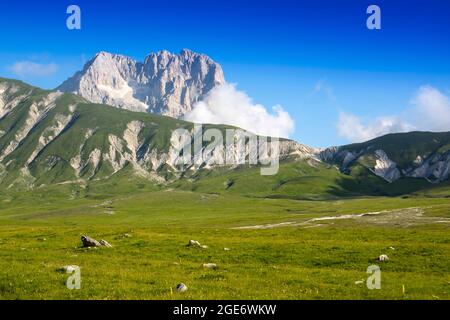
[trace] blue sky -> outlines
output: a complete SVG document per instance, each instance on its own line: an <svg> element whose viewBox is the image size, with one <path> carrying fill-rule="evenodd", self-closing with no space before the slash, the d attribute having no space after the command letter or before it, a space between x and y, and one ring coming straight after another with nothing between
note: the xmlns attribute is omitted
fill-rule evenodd
<svg viewBox="0 0 450 320"><path fill-rule="evenodd" d="M295 131L289 136L310 145L325 146L346 143L355 138L338 130L340 124L364 135L385 124L374 119L393 119L403 123L409 109L416 108L423 110L446 110L450 89L450 2L445 0L421 0L399 1L364 0L256 1L249 0L205 1L154 1L150 0L102 1L62 1L2 2L0 13L0 30L2 38L0 50L0 76L20 78L32 84L46 88L53 88L70 76L98 51L106 51L128 55L141 60L150 52L166 49L175 52L185 48L204 53L222 65L226 79L268 109L275 105L281 105L295 121ZM46 65L56 65L53 71L22 75L13 72L11 65L25 61ZM82 15L82 29L69 31L66 27L66 7L71 4L80 5ZM382 30L368 30L366 26L366 9L371 3L381 7ZM446 129L447 121L427 125L408 119L414 128L431 130ZM342 122L342 113L351 117L354 121ZM395 124L388 131L403 126Z"/></svg>

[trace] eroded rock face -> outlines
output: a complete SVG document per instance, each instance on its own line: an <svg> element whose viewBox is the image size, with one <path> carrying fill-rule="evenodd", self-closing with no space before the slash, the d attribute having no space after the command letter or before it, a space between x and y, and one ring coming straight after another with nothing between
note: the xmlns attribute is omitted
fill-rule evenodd
<svg viewBox="0 0 450 320"><path fill-rule="evenodd" d="M35 102L30 106L25 122L16 133L15 136L9 143L2 151L0 155L0 161L3 161L3 159L12 153L27 136L34 126L47 116L48 112L53 109L56 105L56 100L60 97L62 93L58 92L51 92L45 96L41 101Z"/></svg>
<svg viewBox="0 0 450 320"><path fill-rule="evenodd" d="M377 176L381 177L387 181L392 182L400 178L401 176L400 172L397 168L397 166L395 162L391 160L383 150L376 150L375 153L376 159L376 163L373 171Z"/></svg>
<svg viewBox="0 0 450 320"><path fill-rule="evenodd" d="M40 137L38 141L38 145L31 155L27 161L27 165L33 162L38 154L50 143L59 136L62 131L68 126L73 119L74 115L75 108L69 108L70 114L68 115L57 114L54 119L54 123L49 127L46 128Z"/></svg>
<svg viewBox="0 0 450 320"><path fill-rule="evenodd" d="M357 162L365 166L376 175L391 183L403 177L423 178L433 183L437 183L449 179L450 175L450 151L442 152L436 152L425 155L419 155L412 161L401 167L394 161L390 158L384 150L380 149L375 150L371 147L356 152L347 150L343 147L333 147L321 150L318 154L318 157L325 162L334 163L338 166L341 171L346 172L351 166ZM366 158L373 160L373 165L369 165L364 161L359 160Z"/></svg>
<svg viewBox="0 0 450 320"><path fill-rule="evenodd" d="M19 90L19 87L13 83L3 82L0 85L0 120L8 114L16 107L26 98L31 94L31 90L27 94L19 95L14 96Z"/></svg>
<svg viewBox="0 0 450 320"><path fill-rule="evenodd" d="M441 182L447 180L450 176L450 151L440 154L435 154L426 158L419 162L417 162L409 168L405 169L405 175L412 177L419 178L424 178L431 182Z"/></svg>
<svg viewBox="0 0 450 320"><path fill-rule="evenodd" d="M78 72L62 84L57 89L62 91L75 93L94 103L100 103L109 104L117 107L135 111L144 111L179 118L192 109L192 105L215 86L225 83L223 72L220 66L207 56L184 49L178 54L174 54L167 51L161 51L153 53L146 57L143 63L136 61L129 57L103 52L98 53L92 60L87 63L82 71Z"/></svg>

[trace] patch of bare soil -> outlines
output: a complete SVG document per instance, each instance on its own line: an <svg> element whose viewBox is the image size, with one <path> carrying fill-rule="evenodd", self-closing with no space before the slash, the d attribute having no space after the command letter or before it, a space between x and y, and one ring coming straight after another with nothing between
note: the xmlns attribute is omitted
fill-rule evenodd
<svg viewBox="0 0 450 320"><path fill-rule="evenodd" d="M231 229L249 230L262 229L268 229L282 227L287 227L302 226L305 228L317 227L327 225L317 222L322 222L338 220L354 220L360 223L364 223L376 225L387 225L392 226L407 227L416 225L438 223L450 223L450 219L448 218L425 216L423 208L413 207L414 208L409 208L372 212L360 214L355 214L332 216L327 216L315 218L303 221L292 221L270 224L248 226L236 227Z"/></svg>

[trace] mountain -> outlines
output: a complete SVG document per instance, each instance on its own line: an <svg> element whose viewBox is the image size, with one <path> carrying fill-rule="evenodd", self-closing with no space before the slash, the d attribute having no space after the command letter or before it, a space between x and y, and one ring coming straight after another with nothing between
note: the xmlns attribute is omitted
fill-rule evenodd
<svg viewBox="0 0 450 320"><path fill-rule="evenodd" d="M435 133L429 132L410 132L406 133L389 134L363 143L352 144L345 146L329 148L321 151L319 157L324 161L337 164L342 172L349 173L361 167L368 169L374 174L389 182L393 182L403 178L422 178L434 183L442 182L450 177L450 132Z"/></svg>
<svg viewBox="0 0 450 320"><path fill-rule="evenodd" d="M180 155L171 143L172 133L175 129L183 128L192 133L194 129L194 124L170 117L130 111L88 102L83 97L58 91L47 91L27 85L22 82L0 78L0 185L7 188L18 187L33 187L45 184L76 182L83 183L110 178L122 174L136 176L152 183L164 183L183 176L188 176L199 168L209 169L209 163L199 164L198 168L191 166L178 166ZM316 150L289 140L282 140L280 144L281 156L299 158L313 157ZM247 151L237 146L234 151L236 155ZM221 131L232 127L218 126ZM215 147L212 152L217 152ZM205 125L203 129L210 127Z"/></svg>
<svg viewBox="0 0 450 320"><path fill-rule="evenodd" d="M193 105L215 86L225 83L222 67L207 56L184 49L178 54L174 54L167 51L161 51L148 55L143 62L139 62L129 57L103 52L98 53L94 58L85 64L84 68L59 86L56 90L77 94L83 97L89 102L107 104L121 108L136 111L144 111L179 118L192 109Z"/></svg>
<svg viewBox="0 0 450 320"><path fill-rule="evenodd" d="M310 198L373 195L398 195L412 193L448 180L450 168L450 133L413 132L387 135L367 142L318 150L287 139L280 140L280 160L279 173L272 176L261 176L258 166L240 165L216 165L206 160L195 165L178 165L182 155L173 147L173 130L184 129L192 135L195 131L194 124L174 118L150 113L134 112L100 104L95 104L78 95L56 91L46 91L17 81L0 78L0 189L27 189L52 184L70 183L88 187L101 182L107 184L106 191L122 185L121 193L137 185L169 187L216 193L227 192L266 197ZM234 157L249 152L247 147L238 145L232 149ZM231 126L204 125L202 129L217 128L225 137L225 130ZM216 146L211 151L213 158L224 151ZM207 146L204 141L202 151Z"/></svg>

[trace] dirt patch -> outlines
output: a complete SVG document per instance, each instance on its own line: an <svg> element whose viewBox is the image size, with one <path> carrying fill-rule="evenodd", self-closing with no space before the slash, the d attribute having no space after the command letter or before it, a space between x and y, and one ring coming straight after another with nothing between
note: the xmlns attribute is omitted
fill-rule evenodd
<svg viewBox="0 0 450 320"><path fill-rule="evenodd" d="M384 225L406 227L422 224L441 223L450 223L450 219L448 218L424 216L424 209L419 207L415 207L409 208L364 213L360 214L353 214L333 216L325 216L302 221L292 221L270 224L236 227L231 229L247 230L268 229L282 227L287 227L302 226L306 228L316 227L326 225L318 222L322 222L338 220L353 220L362 223L377 225Z"/></svg>

